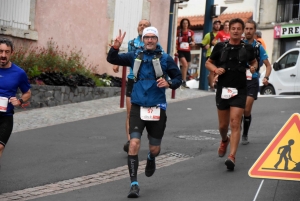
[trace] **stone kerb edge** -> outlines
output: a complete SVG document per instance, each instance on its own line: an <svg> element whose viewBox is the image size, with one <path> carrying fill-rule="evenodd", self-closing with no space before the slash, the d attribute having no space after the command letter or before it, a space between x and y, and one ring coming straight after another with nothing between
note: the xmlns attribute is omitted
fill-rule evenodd
<svg viewBox="0 0 300 201"><path fill-rule="evenodd" d="M81 86L74 88L67 86L61 86L39 85L35 85L31 84L31 90L32 94L28 108L33 108L50 107L55 106L72 103L76 103L84 101L92 100L111 97L115 96L119 96L121 93L121 87L89 87ZM22 92L18 91L17 96L18 98L21 97L21 93Z"/></svg>

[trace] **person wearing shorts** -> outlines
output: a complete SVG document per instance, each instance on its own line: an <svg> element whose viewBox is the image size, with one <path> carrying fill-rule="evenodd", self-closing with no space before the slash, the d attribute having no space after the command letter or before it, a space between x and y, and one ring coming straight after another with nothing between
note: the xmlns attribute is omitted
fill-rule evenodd
<svg viewBox="0 0 300 201"><path fill-rule="evenodd" d="M25 71L10 61L11 56L14 50L12 41L6 38L0 38L0 83L6 83L4 84L0 84L0 158L9 139L13 129L13 121L14 107L18 106L22 106L25 102L29 100L31 96L30 85ZM20 89L23 95L20 98L16 98L17 90Z"/></svg>
<svg viewBox="0 0 300 201"><path fill-rule="evenodd" d="M257 98L259 90L259 67L255 72L248 76L247 77L247 96L246 105L243 118L243 127L242 142L240 142L244 145L247 145L249 143L248 134L252 119L252 115L251 113L254 102ZM268 79L271 72L271 65L268 59L268 56L263 46L254 39L254 37L256 30L257 25L255 21L251 20L248 20L245 25L245 31L244 29L245 38L244 42L250 44L254 47L255 51L255 56L258 63L258 66L261 67L264 63L266 67L266 72L265 76L262 81L264 85L268 85Z"/></svg>
<svg viewBox="0 0 300 201"><path fill-rule="evenodd" d="M177 39L176 44L178 56L179 60L181 64L182 80L182 87L189 88L186 84L187 76L188 69L191 61L191 47L189 46L193 46L195 45L194 38L194 32L188 28L191 26L189 19L185 18L183 18L180 23L180 28L177 32Z"/></svg>
<svg viewBox="0 0 300 201"><path fill-rule="evenodd" d="M214 20L213 24L212 31L206 34L205 35L201 43L201 47L206 50L206 61L210 56L214 46L213 43L213 41L220 29L221 23L221 21L217 19L218 20ZM215 91L215 83L213 82L214 78L214 74L213 72L209 72L207 77L208 81L208 85L209 85L211 91Z"/></svg>
<svg viewBox="0 0 300 201"><path fill-rule="evenodd" d="M124 144L123 149L124 151L128 153L130 140L129 127L130 112L131 106L131 94L134 82L134 75L132 70L130 67L130 71L127 77L126 94L126 107L127 113L125 126L126 132L127 142ZM143 46L144 44L141 38L144 28L151 26L151 24L149 20L144 19L140 21L137 28L138 34L138 36L128 42L128 52L135 51ZM114 64L113 69L115 73L119 72L119 66Z"/></svg>
<svg viewBox="0 0 300 201"><path fill-rule="evenodd" d="M240 138L240 130L241 120L245 107L247 94L246 71L250 63L250 71L254 73L257 66L257 62L254 56L254 50L252 46L241 41L241 37L244 31L244 22L238 18L234 18L229 22L230 40L227 42L220 42L216 44L209 59L206 62L206 68L215 74L218 80L216 98L216 105L218 110L219 126L219 131L222 139L218 151L219 157L223 157L226 153L228 144L230 143L230 153L228 157L225 161L228 170L234 170L235 164L235 158ZM230 139L228 136L228 127L230 124L231 134Z"/></svg>
<svg viewBox="0 0 300 201"><path fill-rule="evenodd" d="M154 173L156 169L155 159L160 153L162 140L166 126L167 117L166 112L167 107L165 89L170 88L175 89L181 86L182 80L182 76L178 67L171 56L163 52L162 48L158 45L159 35L157 29L154 27L148 27L143 30L142 39L144 43L143 49L139 49L134 52L130 52L123 54L117 54L125 36L120 29L119 34L114 41L114 43L109 52L107 58L108 62L115 65L128 66L132 68L134 72L137 72L135 76L135 82L132 89L131 98L130 124L130 143L127 161L131 184L130 185L130 190L127 196L129 198L134 198L139 197L139 192L140 190L137 178L139 162L138 154L140 149L143 130L146 128L148 134L149 148L149 152L147 156L147 161L145 169L145 175L150 178ZM172 80L167 80L167 76L171 79Z"/></svg>

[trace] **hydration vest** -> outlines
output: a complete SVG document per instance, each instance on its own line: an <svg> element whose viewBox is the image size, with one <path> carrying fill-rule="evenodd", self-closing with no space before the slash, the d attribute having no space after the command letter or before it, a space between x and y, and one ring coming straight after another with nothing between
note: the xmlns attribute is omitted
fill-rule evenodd
<svg viewBox="0 0 300 201"><path fill-rule="evenodd" d="M140 47L135 46L134 42L136 39L135 37L134 39L129 41L129 45L132 47L132 51L136 51L139 47L140 49Z"/></svg>
<svg viewBox="0 0 300 201"><path fill-rule="evenodd" d="M256 70L256 72L259 72L259 70L262 64L260 64L260 49L261 43L257 41L256 42L256 43L254 47L254 54L258 64L258 66Z"/></svg>
<svg viewBox="0 0 300 201"><path fill-rule="evenodd" d="M242 41L239 47L228 47L229 41L225 41L224 44L224 46L222 50L220 61L220 66L229 71L235 71L246 72L246 68L248 60L247 51L245 47L246 44ZM238 60L239 65L237 67L233 67L233 68L227 66L227 64L229 60ZM230 54L230 51L234 49L238 49L238 56L232 58Z"/></svg>
<svg viewBox="0 0 300 201"><path fill-rule="evenodd" d="M181 43L182 41L183 32L180 28L180 31L178 37L178 42ZM188 43L191 43L192 41L192 33L189 29L188 31Z"/></svg>
<svg viewBox="0 0 300 201"><path fill-rule="evenodd" d="M156 79L160 78L161 77L165 77L165 76L162 69L160 62L160 60L161 56L162 58L163 52L159 52L161 53L156 54L152 60L152 62L154 69L156 77ZM141 52L138 52L138 55L134 62L133 69L134 78L134 82L137 82L139 79L139 73L140 67L143 61L143 57L144 55L143 51L139 51Z"/></svg>

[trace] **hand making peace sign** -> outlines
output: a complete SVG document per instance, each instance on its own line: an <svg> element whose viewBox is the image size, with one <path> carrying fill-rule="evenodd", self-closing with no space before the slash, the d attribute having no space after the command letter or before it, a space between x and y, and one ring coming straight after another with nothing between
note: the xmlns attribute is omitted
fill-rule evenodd
<svg viewBox="0 0 300 201"><path fill-rule="evenodd" d="M124 34L122 35L120 28L119 31L119 35L115 38L113 46L115 49L119 49L119 48L122 44L124 38L126 34L126 32L122 33Z"/></svg>

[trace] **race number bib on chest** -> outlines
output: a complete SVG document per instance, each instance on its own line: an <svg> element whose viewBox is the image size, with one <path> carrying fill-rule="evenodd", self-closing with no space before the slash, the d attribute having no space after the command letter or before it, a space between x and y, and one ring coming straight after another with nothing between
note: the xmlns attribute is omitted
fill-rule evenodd
<svg viewBox="0 0 300 201"><path fill-rule="evenodd" d="M238 94L238 90L235 88L231 88L223 87L222 90L221 98L224 99L229 99L237 95Z"/></svg>
<svg viewBox="0 0 300 201"><path fill-rule="evenodd" d="M160 117L160 108L158 107L140 107L140 117L142 120L151 121L159 121Z"/></svg>
<svg viewBox="0 0 300 201"><path fill-rule="evenodd" d="M189 49L189 43L185 42L181 42L183 43L180 43L180 49Z"/></svg>
<svg viewBox="0 0 300 201"><path fill-rule="evenodd" d="M7 110L8 102L8 98L4 97L0 97L0 112L6 112Z"/></svg>

